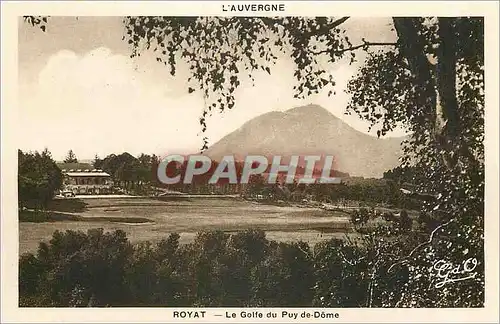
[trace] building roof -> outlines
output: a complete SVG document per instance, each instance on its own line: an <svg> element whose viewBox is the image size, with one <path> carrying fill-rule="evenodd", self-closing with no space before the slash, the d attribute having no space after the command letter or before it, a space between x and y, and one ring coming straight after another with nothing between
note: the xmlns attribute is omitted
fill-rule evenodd
<svg viewBox="0 0 500 324"><path fill-rule="evenodd" d="M97 177L110 177L110 175L108 173L104 172L66 172L65 174L69 176L76 177L90 177L88 176Z"/></svg>

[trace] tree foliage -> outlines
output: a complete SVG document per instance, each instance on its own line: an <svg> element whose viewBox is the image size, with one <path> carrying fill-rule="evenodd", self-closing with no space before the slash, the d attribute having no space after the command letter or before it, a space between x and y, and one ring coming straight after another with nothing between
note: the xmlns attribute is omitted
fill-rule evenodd
<svg viewBox="0 0 500 324"><path fill-rule="evenodd" d="M73 150L69 150L66 157L64 161L64 163L78 163L78 160Z"/></svg>
<svg viewBox="0 0 500 324"><path fill-rule="evenodd" d="M60 169L58 168L49 151L46 148L41 154L38 152L23 152L18 149L18 200L20 208L26 207L28 208L43 209L61 187L62 183L62 174Z"/></svg>
<svg viewBox="0 0 500 324"><path fill-rule="evenodd" d="M23 21L33 26L38 26L41 30L45 32L48 19L48 17L46 16L23 16Z"/></svg>
<svg viewBox="0 0 500 324"><path fill-rule="evenodd" d="M261 230L249 230L230 235L220 231L198 233L192 243L180 244L180 236L174 233L157 242L129 243L123 231L107 232L101 230L55 232L49 243L41 243L36 254L23 254L19 260L20 306L71 307L103 306L216 307L387 307L447 307L480 306L483 302L480 294L467 295L456 301L451 293L467 293L468 284L446 285L449 294L443 295L435 273L424 278L427 284L425 292L415 293L411 288L419 279L411 268L403 268L393 271L394 265L404 256L412 253L414 246L427 235L421 231L409 231L406 226L396 219L369 229L366 224L358 228L359 235L322 241L312 247L304 242L280 243L268 240ZM372 221L382 215L364 211Z"/></svg>
<svg viewBox="0 0 500 324"><path fill-rule="evenodd" d="M159 157L155 155L142 154L137 158L126 152L119 154L111 154L103 159L95 158L93 165L96 169L101 169L109 173L113 178L116 185L128 190L135 190L135 192L144 194L147 185L150 185L156 181L155 171L156 167L159 163Z"/></svg>

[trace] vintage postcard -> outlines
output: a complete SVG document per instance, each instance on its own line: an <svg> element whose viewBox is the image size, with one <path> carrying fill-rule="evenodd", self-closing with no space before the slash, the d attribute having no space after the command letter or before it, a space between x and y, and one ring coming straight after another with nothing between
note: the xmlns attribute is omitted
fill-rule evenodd
<svg viewBox="0 0 500 324"><path fill-rule="evenodd" d="M9 322L224 322L312 323L349 322L492 322L498 319L498 2L349 2L109 2L40 2L2 2L2 321Z"/></svg>

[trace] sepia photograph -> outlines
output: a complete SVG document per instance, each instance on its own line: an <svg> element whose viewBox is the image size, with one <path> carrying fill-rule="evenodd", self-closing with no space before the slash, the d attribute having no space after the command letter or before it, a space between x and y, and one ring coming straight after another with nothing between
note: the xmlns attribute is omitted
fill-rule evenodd
<svg viewBox="0 0 500 324"><path fill-rule="evenodd" d="M17 100L14 148L17 153L17 169L8 171L17 175L18 308L66 308L151 307L174 308L173 318L204 318L206 308L250 308L234 314L233 318L246 319L334 321L345 308L484 308L486 296L485 218L499 216L485 211L485 172L485 17L462 15L415 16L287 15L287 4L250 5L221 3L220 15L46 15L17 17ZM250 313L258 308L301 308L294 311ZM220 319L232 317L230 312L220 312Z"/></svg>

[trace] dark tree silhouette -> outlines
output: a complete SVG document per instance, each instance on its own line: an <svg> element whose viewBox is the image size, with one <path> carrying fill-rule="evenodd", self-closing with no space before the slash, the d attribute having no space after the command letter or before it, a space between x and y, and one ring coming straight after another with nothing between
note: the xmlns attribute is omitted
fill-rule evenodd
<svg viewBox="0 0 500 324"><path fill-rule="evenodd" d="M37 209L43 209L54 196L60 188L62 184L62 177L61 170L58 168L49 151L46 148L41 154L37 152L26 152L18 151L18 192L19 208L25 207Z"/></svg>
<svg viewBox="0 0 500 324"><path fill-rule="evenodd" d="M64 161L64 163L78 163L77 157L73 151L74 150L69 150L67 155Z"/></svg>

